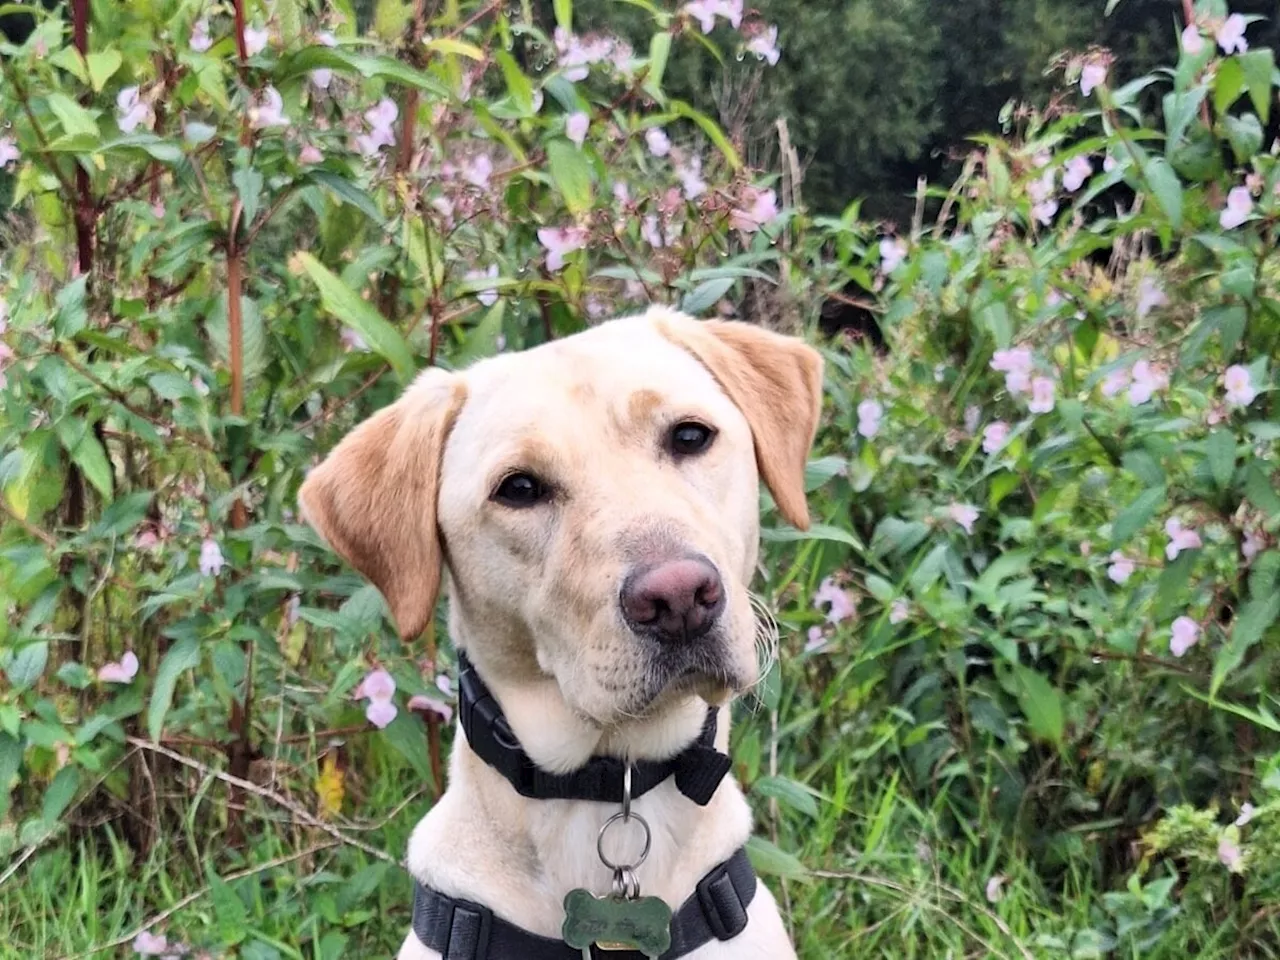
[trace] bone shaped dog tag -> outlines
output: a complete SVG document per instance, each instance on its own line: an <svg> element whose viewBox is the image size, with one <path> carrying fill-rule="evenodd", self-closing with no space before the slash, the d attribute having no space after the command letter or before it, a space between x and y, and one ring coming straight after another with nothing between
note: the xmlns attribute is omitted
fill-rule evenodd
<svg viewBox="0 0 1280 960"><path fill-rule="evenodd" d="M618 897L597 897L582 888L567 893L564 903L565 917L561 937L568 946L582 950L584 957L589 957L591 946L607 951L635 950L654 960L670 948L672 911L664 901L656 897L641 897L634 899Z"/></svg>

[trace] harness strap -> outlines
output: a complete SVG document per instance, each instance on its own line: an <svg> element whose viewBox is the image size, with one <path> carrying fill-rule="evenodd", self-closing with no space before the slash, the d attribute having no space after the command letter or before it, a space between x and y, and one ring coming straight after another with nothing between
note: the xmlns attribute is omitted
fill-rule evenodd
<svg viewBox="0 0 1280 960"><path fill-rule="evenodd" d="M490 908L467 900L451 898L416 881L412 930L423 945L442 954L443 960L582 960L582 953L559 940L535 935L495 915ZM757 880L744 848L740 848L732 857L715 867L699 881L692 896L673 914L671 947L659 960L678 960L714 939L727 942L741 933L748 924L747 910L756 892ZM592 960L646 960L638 951L607 951L591 948Z"/></svg>

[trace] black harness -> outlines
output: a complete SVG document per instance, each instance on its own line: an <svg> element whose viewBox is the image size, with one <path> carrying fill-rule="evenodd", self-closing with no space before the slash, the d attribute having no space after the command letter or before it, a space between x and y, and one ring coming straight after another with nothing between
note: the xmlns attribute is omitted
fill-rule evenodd
<svg viewBox="0 0 1280 960"><path fill-rule="evenodd" d="M533 799L574 799L618 804L622 802L624 765L620 759L594 756L580 769L567 774L551 774L537 767L519 744L498 703L464 655L459 655L459 717L470 747L482 760L502 774L521 795ZM535 935L497 916L490 908L470 901L449 897L416 881L412 927L417 939L447 960L583 960L584 954L559 940ZM726 942L741 933L747 925L747 911L758 883L744 848L701 878L692 896L672 914L671 945L660 960L676 960L714 939ZM730 758L715 749L716 711L711 707L698 739L678 755L666 761L640 761L632 765L631 796L637 798L672 776L682 795L705 807L731 766ZM591 947L591 960L645 960L641 952Z"/></svg>

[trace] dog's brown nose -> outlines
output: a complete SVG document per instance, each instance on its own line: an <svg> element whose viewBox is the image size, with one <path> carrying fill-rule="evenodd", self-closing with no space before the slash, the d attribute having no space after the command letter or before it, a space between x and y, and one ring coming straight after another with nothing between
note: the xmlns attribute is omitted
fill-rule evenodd
<svg viewBox="0 0 1280 960"><path fill-rule="evenodd" d="M632 572L624 583L620 599L622 612L630 627L638 633L651 635L663 642L675 642L695 640L706 634L722 611L725 603L722 580L715 567L705 558L693 557L664 562Z"/></svg>

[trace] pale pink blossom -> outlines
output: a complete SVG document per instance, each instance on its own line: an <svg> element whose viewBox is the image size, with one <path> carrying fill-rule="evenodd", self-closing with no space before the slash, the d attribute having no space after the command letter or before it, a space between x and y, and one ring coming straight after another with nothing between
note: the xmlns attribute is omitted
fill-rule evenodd
<svg viewBox="0 0 1280 960"><path fill-rule="evenodd" d="M1145 318L1153 309L1167 305L1169 301L1168 297L1155 278L1149 275L1143 277L1139 283L1137 293L1136 313L1139 318Z"/></svg>
<svg viewBox="0 0 1280 960"><path fill-rule="evenodd" d="M464 164L461 173L464 180L473 186L482 190L488 189L493 171L493 164L491 159L487 154L479 153Z"/></svg>
<svg viewBox="0 0 1280 960"><path fill-rule="evenodd" d="M871 399L860 402L857 408L858 421L857 432L862 436L869 439L877 435L880 429L884 409L880 403Z"/></svg>
<svg viewBox="0 0 1280 960"><path fill-rule="evenodd" d="M328 68L319 68L312 71L310 75L313 85L322 90L328 90L332 80L332 70ZM323 30L316 35L317 42L326 47L334 47L338 44L333 34Z"/></svg>
<svg viewBox="0 0 1280 960"><path fill-rule="evenodd" d="M212 39L209 34L209 28L208 21L202 18L196 22L193 26L190 38L190 45L191 49L197 52L206 52L212 47Z"/></svg>
<svg viewBox="0 0 1280 960"><path fill-rule="evenodd" d="M951 520L964 529L966 534L972 534L974 525L980 513L979 509L972 505L960 503L952 503L948 509L948 515Z"/></svg>
<svg viewBox="0 0 1280 960"><path fill-rule="evenodd" d="M1056 173L1054 169L1048 167L1039 178L1031 182L1028 186L1028 195L1033 202L1039 204L1051 199L1056 185Z"/></svg>
<svg viewBox="0 0 1280 960"><path fill-rule="evenodd" d="M1217 851L1218 858L1229 871L1235 873L1241 871L1243 864L1243 855L1238 845L1229 838L1224 836L1219 843Z"/></svg>
<svg viewBox="0 0 1280 960"><path fill-rule="evenodd" d="M408 708L411 711L437 716L442 722L447 723L451 720L453 713L453 708L442 700L423 694L415 694L408 702Z"/></svg>
<svg viewBox="0 0 1280 960"><path fill-rule="evenodd" d="M991 369L1006 373L1006 388L1012 395L1019 395L1028 392L1031 388L1031 373L1033 366L1033 357L1030 349L1023 347L995 351L990 362Z"/></svg>
<svg viewBox="0 0 1280 960"><path fill-rule="evenodd" d="M584 112L579 111L571 114L566 118L565 125L566 137L578 147L581 148L589 128L589 116Z"/></svg>
<svg viewBox="0 0 1280 960"><path fill-rule="evenodd" d="M396 141L394 124L398 116L398 107L394 100L384 97L376 105L363 112L363 118L369 127L368 131L356 137L357 148L364 157L373 157L384 147L394 145Z"/></svg>
<svg viewBox="0 0 1280 960"><path fill-rule="evenodd" d="M981 408L977 405L971 405L966 407L963 418L963 424L966 433L972 435L976 430L982 414Z"/></svg>
<svg viewBox="0 0 1280 960"><path fill-rule="evenodd" d="M895 625L907 620L910 614L910 606L906 599L902 598L898 598L893 601L890 607L889 616L889 622Z"/></svg>
<svg viewBox="0 0 1280 960"><path fill-rule="evenodd" d="M1204 50L1204 40L1199 28L1196 24L1192 23L1186 26L1181 34L1180 40L1183 51L1189 55L1196 56Z"/></svg>
<svg viewBox="0 0 1280 960"><path fill-rule="evenodd" d="M1235 229L1244 223L1251 214L1253 206L1252 196L1248 188L1244 186L1238 186L1229 191L1225 206L1221 212L1219 218L1220 226L1225 230Z"/></svg>
<svg viewBox="0 0 1280 960"><path fill-rule="evenodd" d="M1181 520L1176 517L1170 517L1165 524L1165 531L1169 539L1165 552L1169 561L1174 561L1183 550L1202 548L1202 539L1196 530L1183 527Z"/></svg>
<svg viewBox="0 0 1280 960"><path fill-rule="evenodd" d="M165 936L143 931L136 936L132 943L133 948L136 954L141 956L160 957L170 960L181 956L187 952L186 947L179 944L170 944Z"/></svg>
<svg viewBox="0 0 1280 960"><path fill-rule="evenodd" d="M663 128L654 126L645 131L645 139L649 152L656 157L664 157L670 152L671 143Z"/></svg>
<svg viewBox="0 0 1280 960"><path fill-rule="evenodd" d="M1108 153L1104 159L1103 164L1103 169L1105 173L1110 173L1114 171L1118 165L1118 163L1114 156Z"/></svg>
<svg viewBox="0 0 1280 960"><path fill-rule="evenodd" d="M897 238L884 238L879 242L880 270L886 274L892 274L907 256L907 248L904 242Z"/></svg>
<svg viewBox="0 0 1280 960"><path fill-rule="evenodd" d="M1095 60L1086 63L1082 69L1080 77L1080 88L1083 96L1090 96L1095 89L1105 83L1107 76L1107 65L1100 61Z"/></svg>
<svg viewBox="0 0 1280 960"><path fill-rule="evenodd" d="M821 626L815 625L808 628L806 642L803 649L805 653L810 653L818 651L827 644L827 638Z"/></svg>
<svg viewBox="0 0 1280 960"><path fill-rule="evenodd" d="M1108 578L1117 584L1124 584L1132 575L1136 567L1134 560L1125 556L1121 551L1114 551L1110 556L1111 563L1108 568L1107 573Z"/></svg>
<svg viewBox="0 0 1280 960"><path fill-rule="evenodd" d="M612 186L612 193L615 201L624 206L631 204L631 198L628 185L622 181L617 181Z"/></svg>
<svg viewBox="0 0 1280 960"><path fill-rule="evenodd" d="M985 896L988 902L993 904L999 902L1004 896L1003 886L1008 878L1002 875L994 875L987 880L985 887Z"/></svg>
<svg viewBox="0 0 1280 960"><path fill-rule="evenodd" d="M1170 651L1173 656L1182 657L1194 645L1198 642L1201 630L1199 624L1191 618L1186 616L1179 616L1173 623L1171 628Z"/></svg>
<svg viewBox="0 0 1280 960"><path fill-rule="evenodd" d="M700 157L694 155L687 158L683 163L679 162L675 163L674 168L677 177L681 182L682 190L687 200L693 200L704 193L708 186L701 176L702 165Z"/></svg>
<svg viewBox="0 0 1280 960"><path fill-rule="evenodd" d="M464 280L476 280L490 278L496 278L499 274L499 267L494 263L485 271L475 270L470 271L464 275ZM486 288L475 293L477 300L485 306L492 306L497 300L499 296L497 288Z"/></svg>
<svg viewBox="0 0 1280 960"><path fill-rule="evenodd" d="M1129 386L1131 379L1130 368L1122 367L1108 373L1101 384L1101 391L1105 397L1113 397L1124 390Z"/></svg>
<svg viewBox="0 0 1280 960"><path fill-rule="evenodd" d="M1092 174L1093 170L1091 161L1087 156L1077 155L1067 162L1064 172L1062 184L1065 190L1072 193L1080 189Z"/></svg>
<svg viewBox="0 0 1280 960"><path fill-rule="evenodd" d="M289 126L289 120L284 116L282 97L274 86L268 86L263 90L261 99L250 109L249 114L252 127L256 129L262 129L279 126Z"/></svg>
<svg viewBox="0 0 1280 960"><path fill-rule="evenodd" d="M1249 802L1245 802L1241 806L1238 817L1234 820L1234 825L1238 827L1243 827L1250 823L1255 812L1253 804Z"/></svg>
<svg viewBox="0 0 1280 960"><path fill-rule="evenodd" d="M385 669L376 668L366 675L353 693L354 699L366 699L370 701L366 709L366 716L370 723L380 728L385 728L398 714L393 702L396 686L394 679Z"/></svg>
<svg viewBox="0 0 1280 960"><path fill-rule="evenodd" d="M1248 407L1257 396L1257 390L1252 381L1250 371L1245 367L1239 364L1228 367L1222 378L1222 382L1225 389L1225 399L1230 406L1240 408Z"/></svg>
<svg viewBox="0 0 1280 960"><path fill-rule="evenodd" d="M118 662L109 662L100 667L97 673L98 679L103 682L126 684L130 683L138 673L139 667L139 661L134 651L127 651Z"/></svg>
<svg viewBox="0 0 1280 960"><path fill-rule="evenodd" d="M225 564L225 560L218 543L212 539L205 539L202 543L198 563L199 572L205 576L217 577Z"/></svg>
<svg viewBox="0 0 1280 960"><path fill-rule="evenodd" d="M778 26L771 25L766 28L762 27L754 32L746 44L746 50L756 55L757 59L765 61L771 66L776 65L780 58L780 51L777 45L778 35Z"/></svg>
<svg viewBox="0 0 1280 960"><path fill-rule="evenodd" d="M1248 50L1248 45L1245 35L1247 24L1244 17L1239 12L1228 16L1215 30L1215 40L1225 54L1244 53Z"/></svg>
<svg viewBox="0 0 1280 960"><path fill-rule="evenodd" d="M149 126L154 120L154 114L150 105L140 99L138 86L123 88L118 94L116 99L117 111L117 123L121 131L129 134L139 126L145 124Z"/></svg>
<svg viewBox="0 0 1280 960"><path fill-rule="evenodd" d="M339 341L347 352L354 351L364 351L368 349L367 343L361 335L352 328L344 326L339 335Z"/></svg>
<svg viewBox="0 0 1280 960"><path fill-rule="evenodd" d="M15 140L11 137L0 137L0 170L6 169L12 164L19 160L21 155L17 147Z"/></svg>
<svg viewBox="0 0 1280 960"><path fill-rule="evenodd" d="M435 679L435 684L438 690L447 696L453 696L453 684L450 676L446 673L438 673Z"/></svg>
<svg viewBox="0 0 1280 960"><path fill-rule="evenodd" d="M312 144L307 144L299 151L299 162L306 165L318 164L322 162L324 158L323 154L317 147Z"/></svg>
<svg viewBox="0 0 1280 960"><path fill-rule="evenodd" d="M160 545L160 538L155 530L148 529L139 533L134 540L134 545L135 549L146 551L152 550Z"/></svg>
<svg viewBox="0 0 1280 960"><path fill-rule="evenodd" d="M1003 421L997 420L988 425L984 428L982 446L985 453L994 454L1003 448L1007 442L1010 429L1009 424Z"/></svg>
<svg viewBox="0 0 1280 960"><path fill-rule="evenodd" d="M1169 384L1168 374L1161 368L1145 360L1140 360L1133 365L1130 376L1131 380L1128 390L1128 398L1132 406L1140 406L1148 402L1157 391L1167 388Z"/></svg>
<svg viewBox="0 0 1280 960"><path fill-rule="evenodd" d="M854 616L856 612L855 602L851 594L837 585L832 577L827 577L820 583L819 588L814 594L812 600L814 607L820 610L825 603L827 610L826 618L829 623L836 624Z"/></svg>
<svg viewBox="0 0 1280 960"><path fill-rule="evenodd" d="M367 705L365 713L367 719L371 724L380 729L385 729L395 718L398 714L398 709L391 700L373 700Z"/></svg>
<svg viewBox="0 0 1280 960"><path fill-rule="evenodd" d="M1059 206L1056 200L1050 199L1034 205L1032 209L1032 213L1035 220L1043 226L1047 226L1051 225L1058 210Z"/></svg>
<svg viewBox="0 0 1280 960"><path fill-rule="evenodd" d="M721 8L721 0L692 0L682 7L681 11L698 22L703 34L709 34L714 29L716 17Z"/></svg>
<svg viewBox="0 0 1280 960"><path fill-rule="evenodd" d="M720 0L719 10L717 12L728 20L731 27L736 30L741 26L744 10L744 0Z"/></svg>
<svg viewBox="0 0 1280 960"><path fill-rule="evenodd" d="M778 215L776 192L771 189L763 190L747 186L743 191L741 199L742 206L732 209L730 213L730 226L744 233L753 233L763 225Z"/></svg>
<svg viewBox="0 0 1280 960"><path fill-rule="evenodd" d="M1244 535L1241 546L1241 551L1246 562L1252 562L1255 557L1261 552L1265 544L1262 536L1257 530L1248 530Z"/></svg>
<svg viewBox="0 0 1280 960"><path fill-rule="evenodd" d="M548 252L547 259L547 268L555 273L564 267L566 255L585 247L589 235L586 228L577 226L549 227L538 229L537 235L540 242Z"/></svg>
<svg viewBox="0 0 1280 960"><path fill-rule="evenodd" d="M554 33L554 41L557 51L559 64L565 78L572 82L580 81L588 76L590 65L602 62L613 57L617 48L617 41L612 38L604 36L593 36L581 38L558 26Z"/></svg>
<svg viewBox="0 0 1280 960"><path fill-rule="evenodd" d="M1079 546L1079 551L1082 556L1087 557L1091 556L1093 547L1091 540L1083 540Z"/></svg>
<svg viewBox="0 0 1280 960"><path fill-rule="evenodd" d="M1034 414L1043 414L1051 412L1055 405L1056 385L1053 380L1045 377L1036 377L1031 380L1031 393L1032 397L1027 409Z"/></svg>
<svg viewBox="0 0 1280 960"><path fill-rule="evenodd" d="M257 28L246 25L244 32L244 44L247 55L251 57L256 55L266 48L269 40L269 32L267 28Z"/></svg>
<svg viewBox="0 0 1280 960"><path fill-rule="evenodd" d="M655 249L660 249L666 245L664 238L658 224L658 219L656 215L648 215L643 218L640 231L642 239Z"/></svg>

